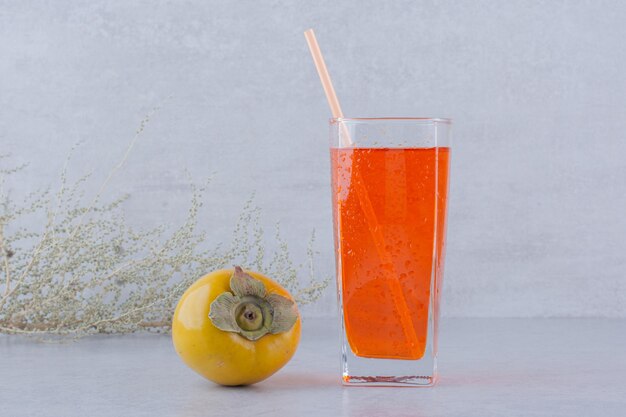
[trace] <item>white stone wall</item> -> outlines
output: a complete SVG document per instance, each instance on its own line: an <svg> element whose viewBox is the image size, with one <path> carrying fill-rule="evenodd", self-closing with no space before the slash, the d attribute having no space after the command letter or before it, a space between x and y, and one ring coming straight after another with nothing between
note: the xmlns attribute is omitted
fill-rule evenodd
<svg viewBox="0 0 626 417"><path fill-rule="evenodd" d="M189 175L197 181L213 176L202 221L212 243L226 241L245 200L255 190L267 227L280 220L296 259L302 260L309 231L317 229L318 267L321 274L333 274L327 126L329 112L301 32L314 26L345 111L348 116L448 116L455 121L444 313L453 316L587 316L626 317L626 24L626 4L618 1L297 1L56 1L1 1L0 6L0 153L11 152L11 163L30 162L24 174L10 178L8 185L15 198L54 180L74 142L85 140L71 166L74 177L93 170L95 185L119 158L142 117L156 105L161 106L122 172L112 183L111 193L130 192L131 198L124 208L129 221L142 227L183 221L189 198ZM320 303L305 312L321 316L335 310L334 292L330 289Z"/></svg>

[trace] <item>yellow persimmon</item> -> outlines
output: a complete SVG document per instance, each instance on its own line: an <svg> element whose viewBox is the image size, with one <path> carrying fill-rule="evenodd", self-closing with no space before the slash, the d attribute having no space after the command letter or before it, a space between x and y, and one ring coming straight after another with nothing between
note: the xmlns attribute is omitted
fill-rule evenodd
<svg viewBox="0 0 626 417"><path fill-rule="evenodd" d="M184 293L175 310L172 326L172 338L177 353L190 368L206 378L221 385L248 385L264 380L285 365L295 353L301 333L301 322L295 303L287 290L269 278L259 273L249 271L245 272L239 267L215 271L199 279Z"/></svg>

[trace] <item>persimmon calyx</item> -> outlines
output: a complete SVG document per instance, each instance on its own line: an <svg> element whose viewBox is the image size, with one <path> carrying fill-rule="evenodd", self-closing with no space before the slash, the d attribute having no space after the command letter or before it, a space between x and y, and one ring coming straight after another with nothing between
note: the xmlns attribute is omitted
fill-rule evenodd
<svg viewBox="0 0 626 417"><path fill-rule="evenodd" d="M268 294L264 284L243 271L242 267L236 266L233 274L230 279L230 288L232 292L227 291L221 294L211 303L209 317L214 326L224 331L237 333L249 340L255 341L267 334L276 334L285 332L291 329L297 320L298 316L297 309L294 301L275 293Z"/></svg>

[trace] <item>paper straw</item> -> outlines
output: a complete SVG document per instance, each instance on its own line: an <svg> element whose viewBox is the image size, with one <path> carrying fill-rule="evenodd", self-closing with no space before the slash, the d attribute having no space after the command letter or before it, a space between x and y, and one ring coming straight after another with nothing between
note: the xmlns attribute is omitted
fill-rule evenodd
<svg viewBox="0 0 626 417"><path fill-rule="evenodd" d="M394 276L398 278L393 261L390 255L385 249L385 241L382 232L378 226L376 215L359 172L357 169L355 185L360 204L363 211L379 257L384 265L389 265ZM329 104L333 118L343 118L343 114L322 54L312 28L304 32L306 39ZM403 331L413 353L418 353L418 341L408 307L399 282L397 278L385 280L388 285L395 305L400 318ZM349 147L354 145L346 125L343 121L338 120L343 134L340 135Z"/></svg>

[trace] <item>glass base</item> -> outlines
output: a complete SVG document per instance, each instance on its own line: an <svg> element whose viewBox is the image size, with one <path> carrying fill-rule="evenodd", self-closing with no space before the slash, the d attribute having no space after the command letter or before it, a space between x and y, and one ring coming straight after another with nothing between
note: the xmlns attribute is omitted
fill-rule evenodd
<svg viewBox="0 0 626 417"><path fill-rule="evenodd" d="M422 358L418 360L380 359L365 358L354 355L344 339L342 349L342 361L343 385L352 386L385 386L408 387L433 387L437 382L436 357L429 347Z"/></svg>
<svg viewBox="0 0 626 417"><path fill-rule="evenodd" d="M349 376L344 375L343 385L348 386L370 386L393 387L433 387L437 382L437 377L417 376L389 377L382 376L370 377Z"/></svg>

